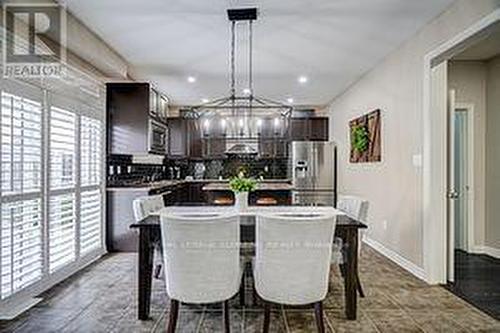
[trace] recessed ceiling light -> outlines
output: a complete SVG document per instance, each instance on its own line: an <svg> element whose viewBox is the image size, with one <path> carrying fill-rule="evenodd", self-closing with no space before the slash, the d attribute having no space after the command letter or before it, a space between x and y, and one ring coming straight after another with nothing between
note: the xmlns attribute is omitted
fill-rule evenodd
<svg viewBox="0 0 500 333"><path fill-rule="evenodd" d="M292 98L288 98L287 101L290 105L291 104L294 102L294 99Z"/></svg>
<svg viewBox="0 0 500 333"><path fill-rule="evenodd" d="M205 98L204 98L200 101L204 104L209 102L209 99Z"/></svg>
<svg viewBox="0 0 500 333"><path fill-rule="evenodd" d="M196 82L196 78L192 76L189 76L187 79L187 80L189 83L193 83Z"/></svg>
<svg viewBox="0 0 500 333"><path fill-rule="evenodd" d="M245 88L244 90L243 88L243 94L248 95L250 95L251 91L249 88Z"/></svg>
<svg viewBox="0 0 500 333"><path fill-rule="evenodd" d="M305 76L299 76L298 78L298 82L302 84L306 83L308 82L308 78Z"/></svg>

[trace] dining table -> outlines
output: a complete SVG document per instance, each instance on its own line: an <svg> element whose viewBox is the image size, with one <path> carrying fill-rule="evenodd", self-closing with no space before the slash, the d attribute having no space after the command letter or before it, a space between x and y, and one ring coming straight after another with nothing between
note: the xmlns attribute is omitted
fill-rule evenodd
<svg viewBox="0 0 500 333"><path fill-rule="evenodd" d="M160 215L204 214L217 213L237 214L241 217L241 228L251 229L255 227L255 218L260 214L288 214L292 213L301 214L327 214L336 216L335 236L342 239L344 258L343 267L345 310L346 317L350 320L355 320L357 315L357 283L359 230L367 228L365 224L332 207L322 206L250 206L245 209L238 209L233 206L193 206L167 206L151 214L142 220L132 224L130 227L137 230L139 239L138 246L138 320L145 320L149 319L155 247L161 236L160 221Z"/></svg>

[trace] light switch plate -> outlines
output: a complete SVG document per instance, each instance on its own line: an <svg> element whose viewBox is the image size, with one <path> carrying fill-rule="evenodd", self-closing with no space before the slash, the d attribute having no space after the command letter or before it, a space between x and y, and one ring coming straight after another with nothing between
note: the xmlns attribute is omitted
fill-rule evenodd
<svg viewBox="0 0 500 333"><path fill-rule="evenodd" d="M415 167L419 168L422 167L422 155L420 154L417 154L413 155L413 159L412 157L414 167Z"/></svg>

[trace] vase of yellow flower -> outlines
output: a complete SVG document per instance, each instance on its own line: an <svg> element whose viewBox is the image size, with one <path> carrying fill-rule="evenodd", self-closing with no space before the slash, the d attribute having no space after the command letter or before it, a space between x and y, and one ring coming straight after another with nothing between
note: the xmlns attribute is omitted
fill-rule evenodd
<svg viewBox="0 0 500 333"><path fill-rule="evenodd" d="M256 181L251 178L246 178L243 172L240 172L237 177L233 177L230 181L230 187L234 194L235 198L235 207L239 210L244 210L248 208L248 199L249 193L255 189L256 185Z"/></svg>

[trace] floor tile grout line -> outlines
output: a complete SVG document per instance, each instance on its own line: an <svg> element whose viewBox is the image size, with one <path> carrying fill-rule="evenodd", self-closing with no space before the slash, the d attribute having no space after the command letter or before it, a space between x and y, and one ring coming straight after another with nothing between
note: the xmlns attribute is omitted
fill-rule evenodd
<svg viewBox="0 0 500 333"><path fill-rule="evenodd" d="M286 315L286 313L283 305L280 305L281 312L283 317L283 320L285 325L285 329L286 333L291 333L291 332Z"/></svg>
<svg viewBox="0 0 500 333"><path fill-rule="evenodd" d="M203 325L203 322L205 318L206 311L206 307L203 307L202 313L201 314L201 318L199 320L197 328L195 330L196 333L199 333Z"/></svg>
<svg viewBox="0 0 500 333"><path fill-rule="evenodd" d="M163 318L165 318L165 320L167 320L166 317L167 311L162 311L161 314L158 319L154 324L150 332L153 333L155 333L156 330Z"/></svg>
<svg viewBox="0 0 500 333"><path fill-rule="evenodd" d="M245 331L245 307L243 306L242 308L241 319L240 332L244 333Z"/></svg>
<svg viewBox="0 0 500 333"><path fill-rule="evenodd" d="M378 327L369 314L365 313L365 310L359 309L359 312L364 314L367 319L372 325L378 333L382 333Z"/></svg>
<svg viewBox="0 0 500 333"><path fill-rule="evenodd" d="M426 331L413 317L403 306L398 303L396 299L392 297L393 296L389 294L385 295L394 302L398 306L401 311L407 315L418 328L422 330L422 332L426 332Z"/></svg>
<svg viewBox="0 0 500 333"><path fill-rule="evenodd" d="M323 315L328 327L329 327L332 333L335 333L336 331L333 325L330 321L330 320L326 314L326 311L323 311Z"/></svg>

